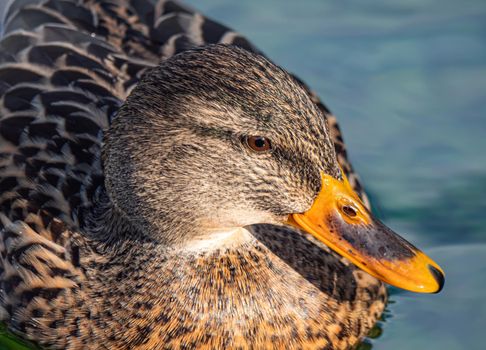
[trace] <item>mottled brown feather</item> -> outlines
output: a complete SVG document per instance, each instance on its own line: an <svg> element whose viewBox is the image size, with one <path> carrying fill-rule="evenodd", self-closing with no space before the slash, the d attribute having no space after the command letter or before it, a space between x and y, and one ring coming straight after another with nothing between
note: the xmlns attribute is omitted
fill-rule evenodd
<svg viewBox="0 0 486 350"><path fill-rule="evenodd" d="M147 71L169 57L194 47L216 43L233 44L255 53L260 52L242 36L175 1L17 0L7 9L0 55L0 199L1 220L0 247L0 317L11 331L49 348L60 349L266 348L316 348L345 349L353 345L366 334L383 310L386 294L382 284L353 266L307 235L280 226L256 225L248 228L253 238L240 246L190 253L164 247L149 237L137 234L118 237L112 232L137 232L109 202L103 189L105 177L100 159L103 136L123 102ZM311 91L303 86L327 120L339 163L357 192L366 200L362 187L348 160L336 119Z"/></svg>

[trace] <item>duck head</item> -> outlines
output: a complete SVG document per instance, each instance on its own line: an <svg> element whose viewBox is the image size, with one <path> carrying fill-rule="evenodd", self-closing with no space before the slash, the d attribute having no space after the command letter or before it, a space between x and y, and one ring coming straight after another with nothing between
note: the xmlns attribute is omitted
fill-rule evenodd
<svg viewBox="0 0 486 350"><path fill-rule="evenodd" d="M213 45L180 53L148 71L127 99L106 134L103 149L103 160L108 194L116 207L140 230L166 245L190 246L195 238L203 239L217 231L228 232L233 228L262 223L286 225L306 231L368 273L395 286L418 292L438 292L444 283L443 273L438 265L412 245L374 218L351 188L338 164L325 118L302 87L287 73L264 58L235 47Z"/></svg>

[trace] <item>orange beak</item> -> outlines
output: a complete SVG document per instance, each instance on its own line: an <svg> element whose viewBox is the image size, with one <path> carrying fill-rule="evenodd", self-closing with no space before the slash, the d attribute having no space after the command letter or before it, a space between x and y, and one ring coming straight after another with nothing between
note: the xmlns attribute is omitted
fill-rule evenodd
<svg viewBox="0 0 486 350"><path fill-rule="evenodd" d="M328 175L322 174L322 181L321 190L311 208L306 213L290 214L288 223L306 231L357 266L371 275L387 283L397 287L415 292L428 293L437 293L442 289L444 282L444 274L442 270L434 261L372 216L352 189L343 172L344 181L340 181Z"/></svg>

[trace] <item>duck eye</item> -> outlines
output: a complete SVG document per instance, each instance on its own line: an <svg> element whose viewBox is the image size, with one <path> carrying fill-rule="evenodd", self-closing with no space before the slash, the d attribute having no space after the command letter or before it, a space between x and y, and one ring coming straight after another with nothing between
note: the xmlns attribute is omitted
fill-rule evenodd
<svg viewBox="0 0 486 350"><path fill-rule="evenodd" d="M246 143L251 150L261 153L262 152L266 152L272 149L272 146L270 140L264 137L260 136L250 136L246 137Z"/></svg>

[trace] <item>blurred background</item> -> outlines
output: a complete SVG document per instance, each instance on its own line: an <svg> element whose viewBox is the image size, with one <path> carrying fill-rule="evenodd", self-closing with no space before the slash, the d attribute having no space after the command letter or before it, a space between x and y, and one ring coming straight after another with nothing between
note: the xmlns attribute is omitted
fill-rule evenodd
<svg viewBox="0 0 486 350"><path fill-rule="evenodd" d="M207 15L241 32L275 62L297 75L313 88L339 119L351 159L372 199L377 214L390 226L432 256L446 271L445 289L439 295L418 295L393 289L380 336L368 341L374 349L393 350L423 349L434 350L485 349L486 311L486 1L482 0L367 0L312 0L288 2L277 0L188 0L190 4Z"/></svg>
<svg viewBox="0 0 486 350"><path fill-rule="evenodd" d="M339 119L352 162L361 176L378 214L386 223L429 254L443 267L446 273L446 286L439 295L419 295L391 289L391 301L374 339L368 339L362 348L390 350L423 349L433 350L486 349L484 334L486 327L486 0L397 0L392 2L381 0L309 0L298 2L285 2L277 0L188 0L187 2L207 15L241 32L277 63L297 75L313 88ZM6 1L0 0L0 14Z"/></svg>

